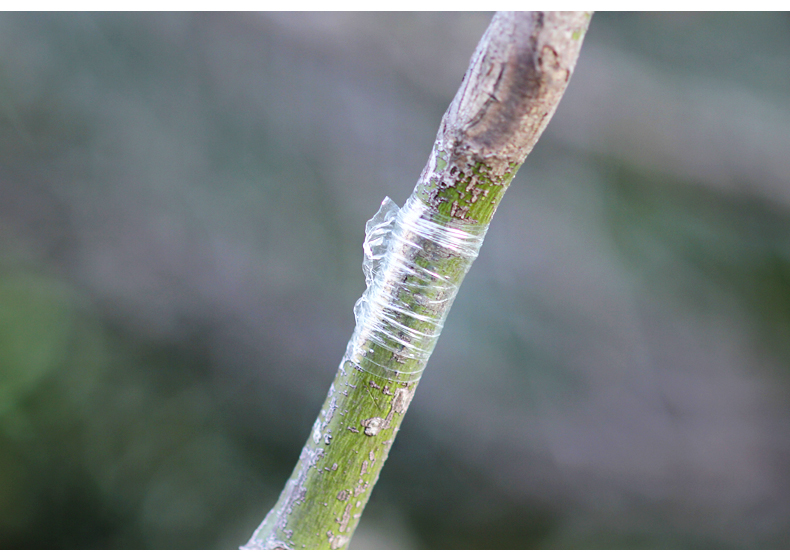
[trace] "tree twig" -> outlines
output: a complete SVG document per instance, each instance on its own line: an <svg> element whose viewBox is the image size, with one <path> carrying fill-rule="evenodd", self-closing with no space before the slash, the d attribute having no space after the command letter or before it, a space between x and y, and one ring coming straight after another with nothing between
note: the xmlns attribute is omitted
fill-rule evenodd
<svg viewBox="0 0 790 560"><path fill-rule="evenodd" d="M357 325L334 381L294 471L277 502L244 548L259 549L337 549L347 547L394 439L462 279L474 259L492 217L512 179L553 115L571 76L591 14L582 12L543 12L525 13L497 12L477 48L459 90L442 121L432 153L410 199L399 212L387 199L369 225L365 243L368 289L355 307Z"/></svg>

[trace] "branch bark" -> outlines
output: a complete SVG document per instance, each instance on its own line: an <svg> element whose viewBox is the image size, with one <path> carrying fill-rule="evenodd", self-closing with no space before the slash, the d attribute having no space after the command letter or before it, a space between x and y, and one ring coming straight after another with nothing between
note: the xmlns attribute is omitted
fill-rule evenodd
<svg viewBox="0 0 790 560"><path fill-rule="evenodd" d="M471 59L470 66L456 95L442 121L432 153L417 185L418 196L444 215L460 220L488 223L514 175L534 146L554 113L571 77L591 15L587 12L499 12L494 17Z"/></svg>
<svg viewBox="0 0 790 560"><path fill-rule="evenodd" d="M391 231L371 222L368 229L386 231L384 237L366 238L366 251L375 244L387 248L380 266L355 310L357 326L324 404L293 473L275 505L244 549L337 549L347 547L407 409L461 281L468 270L504 192L550 120L571 77L591 14L582 12L545 12L523 13L500 12L495 15L474 54L460 88L443 119L431 155L410 199L399 213Z"/></svg>

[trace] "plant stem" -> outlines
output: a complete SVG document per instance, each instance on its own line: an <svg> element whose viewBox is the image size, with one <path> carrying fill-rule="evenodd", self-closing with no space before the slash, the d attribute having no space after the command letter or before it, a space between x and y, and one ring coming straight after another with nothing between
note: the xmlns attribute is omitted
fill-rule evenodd
<svg viewBox="0 0 790 560"><path fill-rule="evenodd" d="M456 292L473 259L505 190L553 115L572 74L591 14L582 12L545 12L523 13L500 12L495 15L474 54L460 88L442 120L434 147L410 200L397 215L392 231L381 229L388 236L377 238L371 233L366 239L366 250L377 243L386 250L379 270L369 277L369 288L354 310L358 324L324 404L293 473L275 505L244 549L339 549L347 547L401 423ZM373 231L378 223L368 222Z"/></svg>

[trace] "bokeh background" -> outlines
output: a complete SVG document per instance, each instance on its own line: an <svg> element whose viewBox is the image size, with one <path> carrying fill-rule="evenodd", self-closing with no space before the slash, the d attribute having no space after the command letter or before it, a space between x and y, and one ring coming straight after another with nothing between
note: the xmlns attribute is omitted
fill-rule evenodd
<svg viewBox="0 0 790 560"><path fill-rule="evenodd" d="M49 14L0 14L0 548L235 548L246 541L276 499L299 454L353 329L352 306L365 287L361 268L363 228L386 194L402 205L427 159L439 122L492 15L479 13ZM515 180L463 286L351 548L789 547L790 528L790 16L783 14L595 14L574 76L556 116Z"/></svg>

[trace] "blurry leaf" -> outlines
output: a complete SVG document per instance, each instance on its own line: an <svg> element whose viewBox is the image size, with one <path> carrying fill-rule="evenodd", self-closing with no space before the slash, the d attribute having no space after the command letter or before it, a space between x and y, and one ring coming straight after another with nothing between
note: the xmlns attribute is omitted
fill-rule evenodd
<svg viewBox="0 0 790 560"><path fill-rule="evenodd" d="M68 294L60 284L42 277L21 275L0 277L0 415L14 407L15 403L38 385L45 376L63 362L66 352L71 320Z"/></svg>

